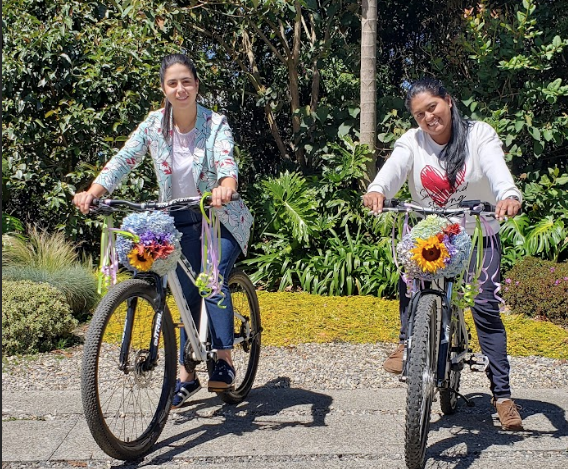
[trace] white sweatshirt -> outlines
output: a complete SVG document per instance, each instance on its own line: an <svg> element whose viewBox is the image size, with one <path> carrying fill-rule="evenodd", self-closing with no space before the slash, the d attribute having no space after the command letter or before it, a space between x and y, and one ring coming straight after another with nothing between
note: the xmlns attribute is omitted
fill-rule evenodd
<svg viewBox="0 0 568 469"><path fill-rule="evenodd" d="M438 156L445 146L437 144L429 135L418 128L409 130L395 142L393 152L368 188L366 192L380 192L387 198L393 198L408 178L411 195L414 202L426 208L445 207L457 207L462 200L479 200L493 204L512 195L522 198L522 194L515 185L511 174L506 164L502 147L502 143L494 129L487 123L476 121L470 128L467 142L468 152L463 170L458 173L454 191L450 187L444 168L440 164ZM467 217L466 222L466 231L472 235L476 223L474 217ZM493 220L491 224L492 231L497 232L499 228L499 221Z"/></svg>

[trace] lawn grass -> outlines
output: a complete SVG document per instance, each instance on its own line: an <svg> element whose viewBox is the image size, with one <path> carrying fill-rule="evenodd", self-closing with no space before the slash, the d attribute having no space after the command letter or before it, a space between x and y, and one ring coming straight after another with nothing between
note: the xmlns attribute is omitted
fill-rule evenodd
<svg viewBox="0 0 568 469"><path fill-rule="evenodd" d="M306 293L270 292L258 291L263 331L262 341L264 345L282 346L306 343L346 342L350 343L397 342L399 331L398 301L382 299L370 296L333 297L311 295ZM508 336L508 353L514 356L541 356L566 360L568 356L568 331L549 322L532 320L515 314L502 314ZM479 351L477 336L470 311L465 315L472 334L472 351Z"/></svg>

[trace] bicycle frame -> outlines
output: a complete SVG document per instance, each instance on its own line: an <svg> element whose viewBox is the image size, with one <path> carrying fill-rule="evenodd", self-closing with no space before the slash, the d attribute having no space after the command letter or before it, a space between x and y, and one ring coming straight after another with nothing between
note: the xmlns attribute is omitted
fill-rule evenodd
<svg viewBox="0 0 568 469"><path fill-rule="evenodd" d="M198 328L197 328L185 299L179 278L176 271L174 271L167 275L167 283L173 296L181 317L181 320L187 334L187 338L191 345L192 349L192 359L199 362L205 361L209 358L214 357L215 351L208 351L206 347L208 328L208 317L205 306L205 299L202 299L201 306L200 323ZM178 266L180 266L188 277L193 276L193 270L183 254L178 262Z"/></svg>
<svg viewBox="0 0 568 469"><path fill-rule="evenodd" d="M216 355L216 349L207 349L207 340L209 321L204 297L201 302L201 311L199 324L198 328L196 325L184 295L177 271L173 271L165 276L156 278L160 300L160 308L156 315L153 326L153 335L154 339L151 344L149 362L153 363L157 355L158 344L157 339L160 335L161 329L161 314L163 314L165 303L165 285L169 287L180 314L182 324L187 334L187 340L191 343L192 353L191 359L196 362L202 362L213 358L214 359ZM178 262L185 275L190 276L195 276L192 268L186 258L182 254ZM246 320L246 318L236 311L234 311L235 316L242 321L247 324L246 334L250 334L250 326ZM130 341L128 337L123 337L124 355L126 357ZM234 347L244 341L243 337L239 337L234 340Z"/></svg>

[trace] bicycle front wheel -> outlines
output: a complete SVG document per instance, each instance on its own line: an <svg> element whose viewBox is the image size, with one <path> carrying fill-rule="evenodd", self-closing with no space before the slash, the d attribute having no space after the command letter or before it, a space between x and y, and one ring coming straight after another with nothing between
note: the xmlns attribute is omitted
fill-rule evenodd
<svg viewBox="0 0 568 469"><path fill-rule="evenodd" d="M234 313L234 346L232 352L232 357L236 372L236 379L235 386L233 391L218 393L219 397L226 403L235 404L242 402L250 391L253 385L259 363L261 343L261 323L260 310L255 288L248 276L243 271L234 270L229 277L229 286ZM214 363L208 362L209 371L211 374Z"/></svg>
<svg viewBox="0 0 568 469"><path fill-rule="evenodd" d="M158 343L158 357L155 363L150 364L149 355L152 338L152 326L157 317L156 289L149 282L132 278L112 287L96 309L85 340L81 383L82 399L85 416L92 436L103 451L111 457L122 460L135 460L148 452L159 437L168 418L176 375L176 340L171 316L167 307L162 316L162 328Z"/></svg>
<svg viewBox="0 0 568 469"><path fill-rule="evenodd" d="M463 324L461 324L460 318L463 313L455 310L452 318L448 359L449 363L449 373L447 386L440 390L440 406L441 410L444 415L450 415L455 413L457 409L461 376L461 371L464 365L465 357L468 347L468 337L463 335L467 333ZM463 357L459 361L459 357Z"/></svg>
<svg viewBox="0 0 568 469"><path fill-rule="evenodd" d="M405 459L408 469L420 469L424 466L432 403L436 387L437 345L437 296L426 294L420 298L416 306L411 345L407 366L407 384L405 450Z"/></svg>

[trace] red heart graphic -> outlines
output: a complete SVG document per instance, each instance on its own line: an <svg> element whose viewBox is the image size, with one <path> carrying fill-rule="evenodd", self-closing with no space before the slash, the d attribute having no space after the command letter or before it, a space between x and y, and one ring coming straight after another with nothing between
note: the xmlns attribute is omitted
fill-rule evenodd
<svg viewBox="0 0 568 469"><path fill-rule="evenodd" d="M464 181L466 169L464 166L457 175L456 181L454 190L451 187L446 174L441 174L437 168L427 165L421 170L420 177L422 184L428 195L438 207L444 207L453 193L455 193L455 189Z"/></svg>

